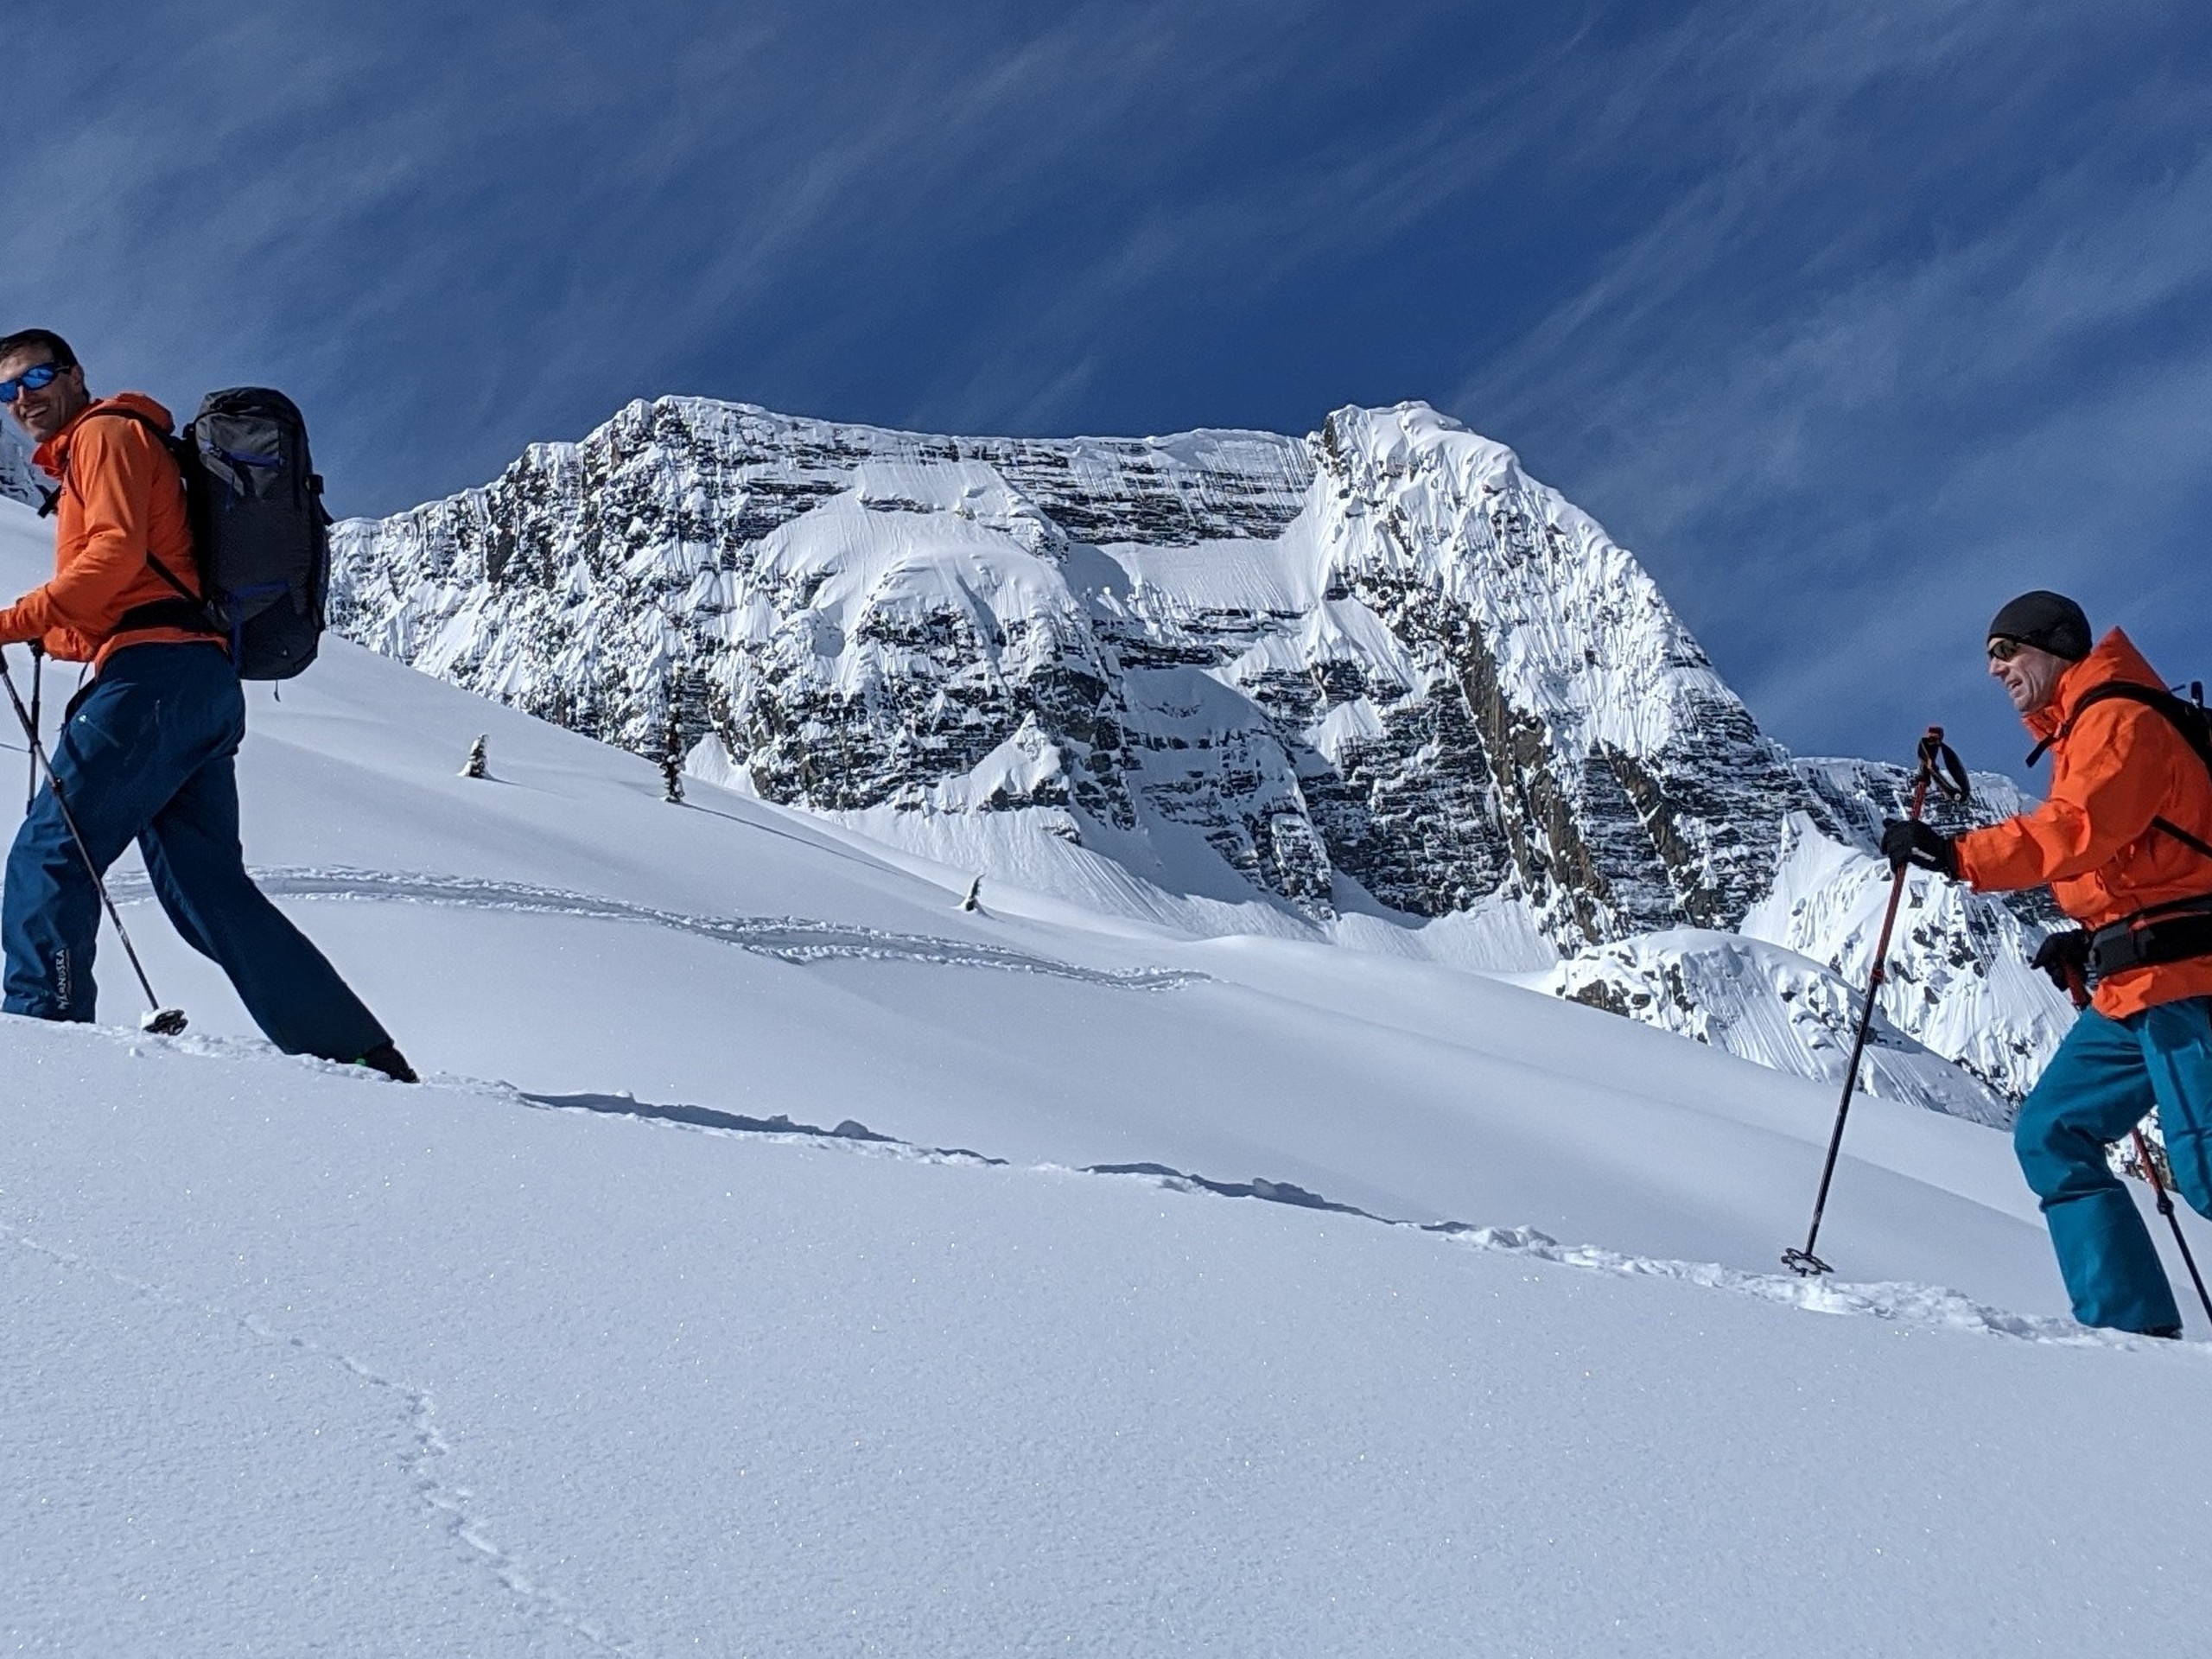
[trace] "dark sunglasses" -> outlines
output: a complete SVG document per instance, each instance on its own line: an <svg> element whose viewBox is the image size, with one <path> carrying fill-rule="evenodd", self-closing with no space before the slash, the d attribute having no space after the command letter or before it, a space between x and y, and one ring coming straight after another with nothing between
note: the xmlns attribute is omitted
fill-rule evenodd
<svg viewBox="0 0 2212 1659"><path fill-rule="evenodd" d="M13 405L22 391L42 390L67 371L69 365L48 363L34 366L14 378L0 382L0 405Z"/></svg>
<svg viewBox="0 0 2212 1659"><path fill-rule="evenodd" d="M2005 637L1995 637L1987 642L1986 653L1989 659L2000 664L2010 662L2025 648L2024 642Z"/></svg>

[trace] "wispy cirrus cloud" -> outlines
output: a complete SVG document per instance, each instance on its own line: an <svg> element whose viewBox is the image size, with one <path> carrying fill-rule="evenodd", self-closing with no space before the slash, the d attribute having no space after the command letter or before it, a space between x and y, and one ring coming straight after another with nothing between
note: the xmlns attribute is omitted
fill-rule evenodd
<svg viewBox="0 0 2212 1659"><path fill-rule="evenodd" d="M1840 13L1806 37L1740 40L1724 83L1748 86L1755 119L1509 352L1470 373L1453 400L1471 418L1503 429L1641 551L1769 725L1803 747L1900 747L1931 716L1965 728L1991 765L2016 760L2017 725L1980 679L1979 630L2001 599L2034 584L2075 591L2101 621L2125 623L2174 671L2212 655L2212 627L2171 605L2206 493L2200 435L2212 404L2212 153L2201 140L2212 105L2202 81L2110 37L2140 10L2097 16L1960 4L1932 36L1903 35ZM1643 121L1663 150L1670 121L1711 118L1654 86Z"/></svg>

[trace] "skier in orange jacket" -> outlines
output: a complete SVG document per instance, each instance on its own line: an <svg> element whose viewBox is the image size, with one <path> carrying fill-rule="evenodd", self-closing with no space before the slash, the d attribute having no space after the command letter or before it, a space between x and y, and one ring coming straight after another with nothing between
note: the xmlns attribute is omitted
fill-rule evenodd
<svg viewBox="0 0 2212 1659"><path fill-rule="evenodd" d="M2105 1149L2157 1107L2176 1185L2196 1211L2212 1217L2212 766L2188 736L2190 717L2128 638L2115 628L2093 647L2087 617L2072 600L2039 590L2011 601L1990 624L1988 664L2053 765L2049 796L2036 810L1952 839L1922 822L1886 823L1883 848L1893 864L1929 867L1985 892L2050 886L2061 909L2082 925L2046 939L2035 962L2059 983L2086 976L2094 995L2015 1119L2014 1143L2028 1182L2038 1195L2076 1316L2082 1323L2178 1337L2182 1319L2140 1213L2107 1163Z"/></svg>
<svg viewBox="0 0 2212 1659"><path fill-rule="evenodd" d="M168 412L138 393L95 400L73 349L51 330L29 329L0 338L0 404L35 444L35 463L57 483L48 502L57 525L54 575L0 612L0 645L37 641L55 656L92 663L95 675L72 704L51 752L48 773L9 851L0 894L0 1011L54 1020L90 1021L97 1008L92 969L99 919L98 877L136 841L158 902L187 943L222 966L257 1026L283 1050L361 1065L404 1083L416 1077L383 1027L315 946L255 887L243 863L234 759L245 733L244 694L224 639L131 614L199 589L181 472L164 442Z"/></svg>

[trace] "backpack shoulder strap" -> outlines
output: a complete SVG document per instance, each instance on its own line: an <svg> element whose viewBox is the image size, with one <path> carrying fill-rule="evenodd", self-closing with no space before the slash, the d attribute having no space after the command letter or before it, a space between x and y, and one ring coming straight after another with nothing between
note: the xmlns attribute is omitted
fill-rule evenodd
<svg viewBox="0 0 2212 1659"><path fill-rule="evenodd" d="M88 419L103 417L127 419L143 427L155 435L164 448L173 454L175 439L173 429L139 410L102 404L89 409L80 418Z"/></svg>
<svg viewBox="0 0 2212 1659"><path fill-rule="evenodd" d="M171 429L137 410L100 406L89 410L82 418L88 419L103 416L130 420L153 434L163 451L178 467L181 487L184 486L182 467L178 460L175 438ZM145 557L155 574L182 598L196 605L202 603L202 595L167 567L149 549ZM58 489L44 492L47 500L41 509L41 517L49 516L58 506L61 494L71 488L70 455L64 456Z"/></svg>
<svg viewBox="0 0 2212 1659"><path fill-rule="evenodd" d="M2163 688L2148 686L2125 681L2107 681L2087 690L2077 702L2069 723L2078 719L2082 711L2095 702L2117 698L2135 702L2157 709L2171 719L2177 713L2190 707L2173 693Z"/></svg>
<svg viewBox="0 0 2212 1659"><path fill-rule="evenodd" d="M2126 682L2110 681L2088 689L2077 701L2064 726L2043 741L2029 757L2029 765L2033 765L2049 747L2066 737L2086 709L2099 702L2119 698L2135 702L2159 713L2177 731L2212 775L2212 724L2201 706L2189 702L2167 690ZM2152 818L2152 825L2204 856L2212 859L2212 844L2160 816Z"/></svg>
<svg viewBox="0 0 2212 1659"><path fill-rule="evenodd" d="M2164 716L2212 771L2212 728L2208 728L2201 709L2167 690L2128 682L2107 681L2085 690L2060 729L2038 743L2027 758L2027 764L2033 766L2051 747L2067 739L2083 714L2096 703L2114 699L2130 701L2149 708Z"/></svg>
<svg viewBox="0 0 2212 1659"><path fill-rule="evenodd" d="M104 406L96 406L85 413L81 419L107 417L130 420L153 434L162 450L174 462L177 461L176 441L171 429L138 410ZM47 493L57 505L61 493L71 489L73 445L71 454L63 456L58 489ZM41 516L47 516L50 509L41 509ZM83 499L81 492L77 492L79 500Z"/></svg>
<svg viewBox="0 0 2212 1659"><path fill-rule="evenodd" d="M2204 857L2212 858L2212 844L2175 824L2162 816L2152 818L2152 827L2162 830Z"/></svg>

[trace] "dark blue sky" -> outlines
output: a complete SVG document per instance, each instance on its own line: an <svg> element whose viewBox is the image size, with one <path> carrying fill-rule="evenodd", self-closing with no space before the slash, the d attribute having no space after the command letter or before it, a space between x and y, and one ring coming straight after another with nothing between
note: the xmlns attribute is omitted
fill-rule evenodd
<svg viewBox="0 0 2212 1659"><path fill-rule="evenodd" d="M12 47L0 313L70 334L102 390L133 384L186 405L208 385L272 381L307 406L340 512L383 512L491 478L527 441L580 436L632 396L687 391L843 418L953 432L1158 433L1204 424L1311 431L1333 406L1425 397L1505 442L1639 554L1769 731L1801 750L1906 756L1921 725L1943 720L1974 764L2014 771L2023 746L1976 653L1988 613L2022 587L2056 585L2133 632L2170 675L2211 674L2212 372L2212 14L2171 3L1548 4L1108 3L501 4L16 1L0 33Z"/></svg>

